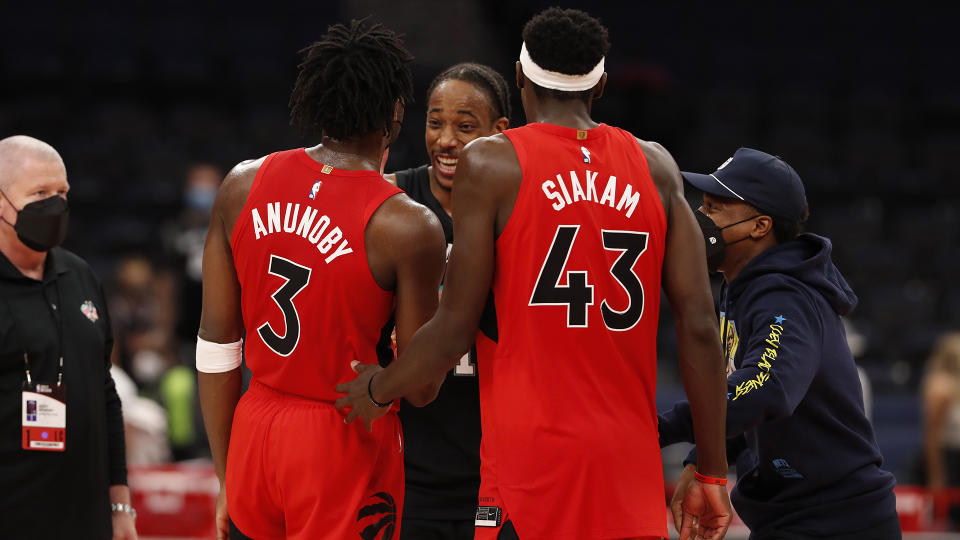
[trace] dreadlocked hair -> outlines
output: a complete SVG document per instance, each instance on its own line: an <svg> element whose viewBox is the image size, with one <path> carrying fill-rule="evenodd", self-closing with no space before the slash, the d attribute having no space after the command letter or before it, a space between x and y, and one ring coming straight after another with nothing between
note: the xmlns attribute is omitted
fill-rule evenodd
<svg viewBox="0 0 960 540"><path fill-rule="evenodd" d="M599 20L580 10L551 7L534 16L523 28L522 37L532 60L543 69L570 75L582 75L590 72L609 51L610 44L607 30ZM548 89L534 84L535 92L542 97L547 96L559 99L578 99L589 100L593 89L579 92L571 92Z"/></svg>
<svg viewBox="0 0 960 540"><path fill-rule="evenodd" d="M460 80L470 84L487 94L492 114L491 120L494 121L501 117L506 117L509 121L512 113L511 108L509 87L502 75L490 67L482 64L467 62L456 64L448 68L435 77L428 87L426 96L428 100L436 88L442 83L448 80Z"/></svg>
<svg viewBox="0 0 960 540"><path fill-rule="evenodd" d="M305 133L321 134L336 139L348 139L383 129L391 130L396 100L411 104L413 91L412 77L407 65L414 58L404 47L400 36L380 24L367 26L364 20L352 20L349 27L339 24L328 27L327 33L318 41L300 51L305 54L289 102L291 123Z"/></svg>

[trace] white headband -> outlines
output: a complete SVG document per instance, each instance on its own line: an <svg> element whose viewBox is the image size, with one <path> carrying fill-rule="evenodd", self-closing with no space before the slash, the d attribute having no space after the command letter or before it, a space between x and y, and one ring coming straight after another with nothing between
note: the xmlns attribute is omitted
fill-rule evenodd
<svg viewBox="0 0 960 540"><path fill-rule="evenodd" d="M580 75L571 75L543 69L532 60L524 42L520 54L519 60L525 76L538 85L545 88L571 92L588 90L594 87L600 80L604 72L604 58L602 57L598 63L590 72Z"/></svg>

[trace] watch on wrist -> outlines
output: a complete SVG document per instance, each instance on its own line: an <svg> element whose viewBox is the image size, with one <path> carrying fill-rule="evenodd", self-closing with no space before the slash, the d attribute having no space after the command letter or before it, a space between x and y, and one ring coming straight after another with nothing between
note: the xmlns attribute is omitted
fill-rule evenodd
<svg viewBox="0 0 960 540"><path fill-rule="evenodd" d="M137 513L135 509L129 504L125 503L111 503L110 507L112 512L121 512L129 514L135 521L137 517Z"/></svg>

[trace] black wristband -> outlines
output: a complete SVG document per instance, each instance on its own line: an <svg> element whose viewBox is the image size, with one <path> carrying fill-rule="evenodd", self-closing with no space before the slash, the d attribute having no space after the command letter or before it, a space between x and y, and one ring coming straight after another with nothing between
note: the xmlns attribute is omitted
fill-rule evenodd
<svg viewBox="0 0 960 540"><path fill-rule="evenodd" d="M375 378L376 373L372 375L368 381L368 396L371 402L376 406L382 408L390 406L392 402L383 403L379 402L373 397L372 392L372 383L374 376Z"/></svg>

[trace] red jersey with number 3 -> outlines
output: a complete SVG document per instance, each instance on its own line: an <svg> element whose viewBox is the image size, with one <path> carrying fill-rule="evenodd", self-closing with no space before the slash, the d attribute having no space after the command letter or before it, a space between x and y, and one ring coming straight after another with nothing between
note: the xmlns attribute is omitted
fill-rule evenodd
<svg viewBox="0 0 960 540"><path fill-rule="evenodd" d="M547 124L532 124L504 132L515 148L524 177L510 218L496 245L495 297L500 333L488 384L481 384L484 455L489 455L496 470L496 486L520 538L561 540L667 536L664 491L655 402L656 339L666 226L665 213L640 145L630 133L604 124L586 131Z"/></svg>
<svg viewBox="0 0 960 540"><path fill-rule="evenodd" d="M231 246L241 290L243 322L246 330L245 359L255 379L276 390L332 403L338 396L334 385L356 378L349 362L355 359L365 363L377 362L375 346L393 308L393 293L380 288L370 272L364 241L365 228L372 215L387 198L402 192L384 180L376 171L344 171L316 162L302 148L270 154L259 168L245 204L232 233Z"/></svg>

